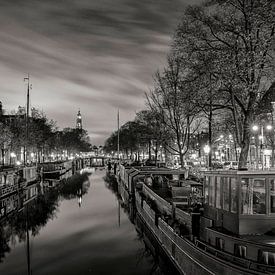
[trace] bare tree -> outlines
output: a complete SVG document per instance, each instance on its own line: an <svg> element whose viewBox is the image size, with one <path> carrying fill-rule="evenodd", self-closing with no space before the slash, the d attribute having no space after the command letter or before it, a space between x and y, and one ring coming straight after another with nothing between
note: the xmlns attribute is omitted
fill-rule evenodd
<svg viewBox="0 0 275 275"><path fill-rule="evenodd" d="M227 99L231 101L232 110L232 114L235 124L237 140L241 147L241 152L239 160L239 168L245 168L247 164L247 160L251 135L251 126L256 117L256 112L262 99L266 94L268 90L264 84L269 82L274 78L273 71L275 14L274 1L268 0L260 0L256 1L250 0L219 0L215 1L207 1L204 6L194 6L187 9L181 24L176 33L176 39L180 51L185 52L187 45L186 40L189 46L187 53L203 53L214 54L215 58L215 67L211 72L220 86L219 90Z"/></svg>
<svg viewBox="0 0 275 275"><path fill-rule="evenodd" d="M184 156L188 151L189 148L191 135L197 130L199 124L197 119L198 109L194 103L194 91L191 86L185 80L185 72L181 70L181 61L175 58L171 57L168 60L168 65L163 74L157 73L156 76L156 87L147 97L150 108L161 115L161 122L164 129L170 133L170 142L166 141L166 147L170 153L174 154L179 156L181 166L184 167Z"/></svg>

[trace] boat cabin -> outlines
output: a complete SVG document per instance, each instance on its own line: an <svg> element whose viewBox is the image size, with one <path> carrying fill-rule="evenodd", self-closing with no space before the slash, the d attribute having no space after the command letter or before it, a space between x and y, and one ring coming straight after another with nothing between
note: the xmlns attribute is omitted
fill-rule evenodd
<svg viewBox="0 0 275 275"><path fill-rule="evenodd" d="M205 172L204 193L204 217L212 221L214 227L220 227L235 234L241 235L246 234L263 234L275 229L275 172L267 171L209 171Z"/></svg>

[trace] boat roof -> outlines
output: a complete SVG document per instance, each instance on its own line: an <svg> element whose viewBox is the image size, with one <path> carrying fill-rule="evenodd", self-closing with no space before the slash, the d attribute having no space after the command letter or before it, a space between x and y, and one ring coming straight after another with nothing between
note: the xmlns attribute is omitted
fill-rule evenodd
<svg viewBox="0 0 275 275"><path fill-rule="evenodd" d="M141 174L155 174L162 175L166 174L177 175L185 174L185 171L181 170L177 170L166 168L158 168L146 167L142 167L138 169L136 168L139 172Z"/></svg>
<svg viewBox="0 0 275 275"><path fill-rule="evenodd" d="M212 174L213 175L221 175L226 176L243 175L247 176L252 175L260 175L265 176L263 175L271 176L275 176L275 170L210 170L212 171L208 170L210 171L204 171L203 173L207 176Z"/></svg>

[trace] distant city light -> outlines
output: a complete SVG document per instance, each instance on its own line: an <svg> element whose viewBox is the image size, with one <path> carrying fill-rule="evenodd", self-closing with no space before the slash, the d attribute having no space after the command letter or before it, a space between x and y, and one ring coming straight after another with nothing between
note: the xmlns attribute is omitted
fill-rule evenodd
<svg viewBox="0 0 275 275"><path fill-rule="evenodd" d="M197 155L194 153L192 154L191 155L192 158L196 158Z"/></svg>
<svg viewBox="0 0 275 275"><path fill-rule="evenodd" d="M32 158L36 155L32 152L31 155Z"/></svg>
<svg viewBox="0 0 275 275"><path fill-rule="evenodd" d="M208 154L209 154L210 150L210 146L209 145L205 145L204 148L203 148L205 153Z"/></svg>
<svg viewBox="0 0 275 275"><path fill-rule="evenodd" d="M12 158L16 157L16 154L13 152L12 151L10 155Z"/></svg>
<svg viewBox="0 0 275 275"><path fill-rule="evenodd" d="M252 128L253 131L258 131L259 127L256 125L255 124Z"/></svg>
<svg viewBox="0 0 275 275"><path fill-rule="evenodd" d="M21 162L20 161L16 161L16 165L19 165L17 166L21 165Z"/></svg>
<svg viewBox="0 0 275 275"><path fill-rule="evenodd" d="M272 125L267 125L266 128L267 130L271 130L272 129Z"/></svg>

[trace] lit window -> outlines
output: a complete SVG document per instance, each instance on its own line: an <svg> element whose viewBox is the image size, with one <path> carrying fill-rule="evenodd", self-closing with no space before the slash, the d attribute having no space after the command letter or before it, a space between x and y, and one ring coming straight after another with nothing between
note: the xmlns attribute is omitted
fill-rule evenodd
<svg viewBox="0 0 275 275"><path fill-rule="evenodd" d="M260 250L259 253L259 262L266 265L273 265L274 267L275 263L275 254L274 252L264 251Z"/></svg>
<svg viewBox="0 0 275 275"><path fill-rule="evenodd" d="M216 239L216 248L222 251L224 250L225 243L224 240L218 237Z"/></svg>
<svg viewBox="0 0 275 275"><path fill-rule="evenodd" d="M234 254L239 257L244 258L246 258L247 251L247 247L243 245L235 244L234 249Z"/></svg>
<svg viewBox="0 0 275 275"><path fill-rule="evenodd" d="M241 180L241 185L242 193L241 191L242 196L241 201L241 213L244 214L248 215L259 214L265 214L266 212L266 198L265 183L265 179L248 179L246 178Z"/></svg>
<svg viewBox="0 0 275 275"><path fill-rule="evenodd" d="M207 176L205 177L204 192L205 204L208 204L209 203L208 198L209 200L209 177Z"/></svg>

